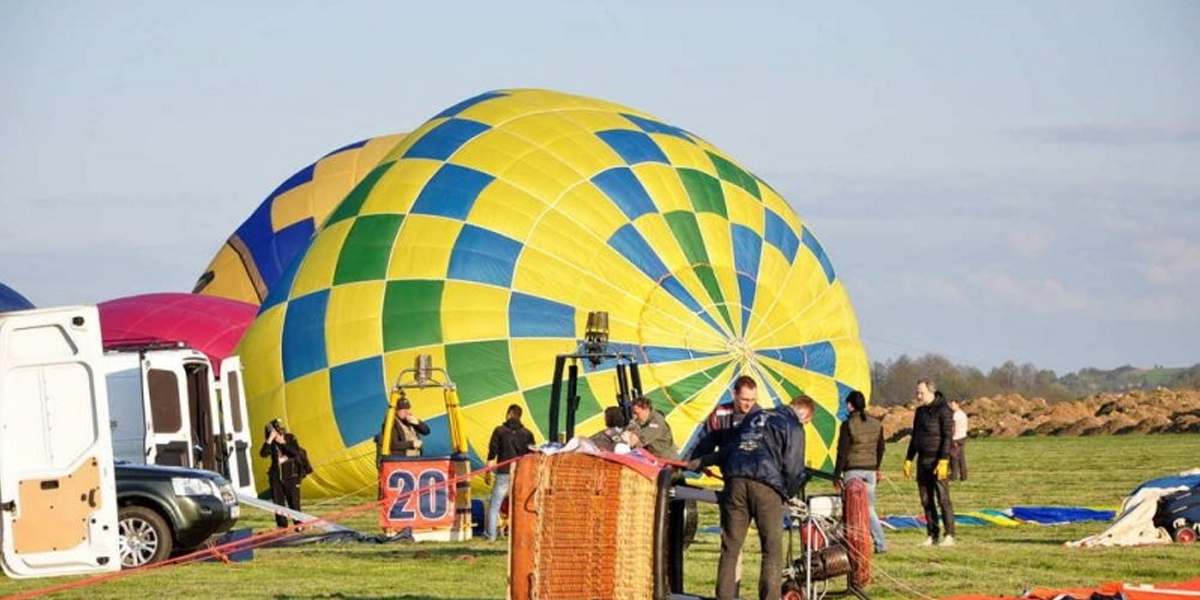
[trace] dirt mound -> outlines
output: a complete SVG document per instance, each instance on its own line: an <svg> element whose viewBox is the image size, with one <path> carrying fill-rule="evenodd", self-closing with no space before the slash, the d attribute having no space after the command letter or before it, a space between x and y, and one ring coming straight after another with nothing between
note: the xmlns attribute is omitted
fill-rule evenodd
<svg viewBox="0 0 1200 600"><path fill-rule="evenodd" d="M1100 393L1074 401L1050 404L1042 398L1026 398L1018 394L981 397L963 402L963 409L969 417L971 437L1015 437L1035 435L1073 436L1142 433L1200 433L1200 391L1180 391L1159 389L1152 391L1135 391L1120 393ZM891 442L910 436L914 407L905 405L872 410L882 418L886 438Z"/></svg>

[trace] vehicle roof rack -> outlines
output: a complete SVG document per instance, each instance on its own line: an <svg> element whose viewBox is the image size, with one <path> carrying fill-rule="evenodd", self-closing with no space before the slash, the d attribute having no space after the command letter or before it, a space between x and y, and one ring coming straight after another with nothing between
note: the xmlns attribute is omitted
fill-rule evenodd
<svg viewBox="0 0 1200 600"><path fill-rule="evenodd" d="M104 350L107 352L111 351L132 352L141 352L155 350L186 349L191 349L185 342L179 341L168 341L158 340L151 338L130 338L126 339L111 340L104 343Z"/></svg>

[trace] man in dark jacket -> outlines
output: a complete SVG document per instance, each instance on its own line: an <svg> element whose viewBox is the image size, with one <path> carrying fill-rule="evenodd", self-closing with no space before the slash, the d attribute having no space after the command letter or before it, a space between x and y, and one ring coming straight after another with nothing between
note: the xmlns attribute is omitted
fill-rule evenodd
<svg viewBox="0 0 1200 600"><path fill-rule="evenodd" d="M756 381L750 376L742 375L735 380L733 390L733 402L729 404L721 404L716 407L706 420L698 441L689 454L688 469L696 472L713 465L724 468L724 461L740 426L746 415L758 410Z"/></svg>
<svg viewBox="0 0 1200 600"><path fill-rule="evenodd" d="M306 453L299 444L294 434L287 432L281 420L274 419L264 427L265 440L260 450L260 456L270 458L271 462L268 472L268 477L273 503L290 508L297 511L301 510L299 487L303 478L312 471ZM281 528L288 526L288 518L276 513L276 525ZM295 519L294 524L301 523Z"/></svg>
<svg viewBox="0 0 1200 600"><path fill-rule="evenodd" d="M913 478L913 459L917 458L916 477L920 498L927 523L927 535L923 545L955 546L955 520L949 490L949 462L951 442L953 434L953 418L951 409L931 379L923 378L917 381L916 396L919 405L914 414L913 429L903 468L905 478ZM939 542L939 506L946 537Z"/></svg>
<svg viewBox="0 0 1200 600"><path fill-rule="evenodd" d="M530 452L535 442L532 434L520 421L524 411L521 406L514 404L508 407L504 424L495 428L490 439L487 460L489 464L506 462ZM494 472L494 479L489 504L489 512L486 528L486 538L490 541L497 539L498 525L501 505L509 490L511 482L511 464L503 464L488 474L490 478Z"/></svg>
<svg viewBox="0 0 1200 600"><path fill-rule="evenodd" d="M885 452L885 445L881 421L866 414L866 400L862 392L855 390L848 394L846 402L849 413L846 420L840 426L834 475L841 481L860 480L866 485L869 510L869 524L874 543L875 553L886 553L886 543L882 526L875 508L875 492L878 481L879 467Z"/></svg>
<svg viewBox="0 0 1200 600"><path fill-rule="evenodd" d="M809 396L801 395L793 400L789 407L754 412L743 420L736 439L726 459L725 487L720 494L721 552L719 561L716 592L719 600L734 600L737 584L736 565L751 519L756 524L763 553L758 587L760 600L779 600L781 591L782 550L784 503L798 493L805 478L805 442L804 425L813 415L815 404Z"/></svg>

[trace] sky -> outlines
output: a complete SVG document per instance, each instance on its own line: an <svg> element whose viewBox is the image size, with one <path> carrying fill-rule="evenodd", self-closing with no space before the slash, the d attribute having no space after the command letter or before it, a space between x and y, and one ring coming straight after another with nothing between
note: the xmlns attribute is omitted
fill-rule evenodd
<svg viewBox="0 0 1200 600"><path fill-rule="evenodd" d="M0 0L0 279L39 306L90 303L141 293L189 290L225 239L281 181L320 156L351 141L414 129L444 108L489 89L534 87L597 97L634 107L709 140L782 193L821 241L851 297L872 362L933 352L985 370L1009 360L1067 373L1084 367L1189 366L1200 362L1200 70L1200 3L1191 1L799 2L239 2Z"/></svg>

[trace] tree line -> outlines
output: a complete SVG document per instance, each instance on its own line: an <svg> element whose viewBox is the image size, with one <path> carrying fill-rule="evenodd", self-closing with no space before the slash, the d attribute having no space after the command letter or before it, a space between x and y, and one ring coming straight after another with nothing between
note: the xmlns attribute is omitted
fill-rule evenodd
<svg viewBox="0 0 1200 600"><path fill-rule="evenodd" d="M913 398L915 381L922 377L931 377L942 392L949 398L970 398L1014 393L1029 397L1040 397L1052 402L1071 400L1100 392L1113 392L1162 387L1174 389L1200 389L1200 363L1188 368L1139 368L1128 365L1110 370L1087 368L1060 377L1053 370L1041 369L1030 363L1018 364L1011 360L986 372L974 366L956 364L939 354L926 354L915 358L905 355L884 362L874 361L871 371L873 403L883 406L907 403Z"/></svg>

